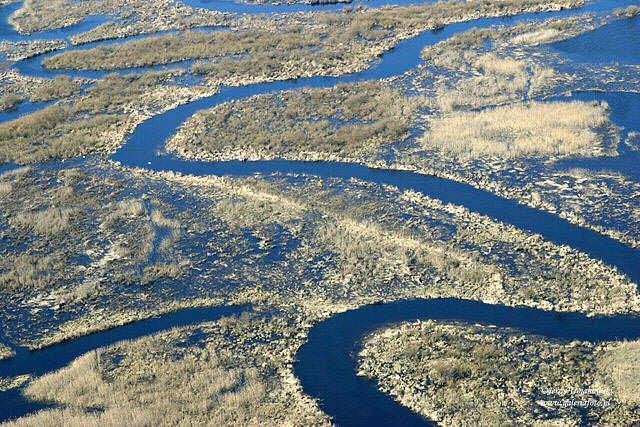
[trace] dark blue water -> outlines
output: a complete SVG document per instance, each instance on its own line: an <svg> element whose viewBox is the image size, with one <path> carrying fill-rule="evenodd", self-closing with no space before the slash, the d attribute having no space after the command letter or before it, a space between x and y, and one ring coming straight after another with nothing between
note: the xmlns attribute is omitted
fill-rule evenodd
<svg viewBox="0 0 640 427"><path fill-rule="evenodd" d="M610 107L609 115L611 120L620 130L621 143L618 148L619 155L614 157L603 157L570 159L557 162L555 166L562 169L579 167L595 171L606 170L636 179L640 179L640 151L629 148L624 142L630 131L640 131L640 94L629 92L600 92L587 91L583 92L574 92L570 99L584 101L606 101ZM564 100L563 96L555 99Z"/></svg>
<svg viewBox="0 0 640 427"><path fill-rule="evenodd" d="M537 334L549 338L597 342L640 338L640 319L632 316L622 316L589 318L578 313L557 313L521 307L515 308L450 298L440 299L399 301L382 305L373 305L338 314L316 325L310 330L308 342L298 350L294 372L307 395L320 400L320 408L332 416L334 421L340 426L415 426L424 425L428 422L408 409L399 405L388 396L377 391L373 382L355 375L357 371L357 361L355 356L361 348L361 341L364 336L388 324L416 320L454 320L469 323L515 328L527 333Z"/></svg>
<svg viewBox="0 0 640 427"><path fill-rule="evenodd" d="M607 63L640 64L640 17L630 18L624 18L615 20L597 29L567 40L556 42L549 45L551 49L561 52L578 62L589 63Z"/></svg>
<svg viewBox="0 0 640 427"><path fill-rule="evenodd" d="M551 16L568 16L584 10L523 16L516 18L481 20L448 26L437 34L428 32L400 44L396 49L384 54L379 64L361 73L339 77L320 77L224 89L221 94L194 102L148 120L139 126L124 146L112 158L128 166L198 175L246 175L255 173L288 172L313 174L322 177L356 178L414 190L451 203L465 206L471 210L536 233L555 243L569 245L618 268L636 282L640 282L640 258L637 251L609 238L575 226L555 216L516 203L464 184L409 172L370 169L359 165L336 163L313 163L281 161L212 163L181 160L156 154L176 128L198 110L212 107L222 102L258 94L302 87L328 87L340 83L384 78L404 73L419 64L419 54L423 47L470 28L512 23L517 19L544 19ZM295 370L302 382L305 392L320 399L324 409L341 425L423 424L424 420L394 402L389 397L377 392L370 382L354 376L355 361L351 356L363 334L386 323L417 319L451 319L519 328L548 337L597 341L640 337L640 324L637 319L623 316L591 319L579 314L563 314L523 308L510 308L460 300L410 301L367 307L341 314L319 324L311 330L308 344L301 348ZM0 363L0 377L30 373L36 376L64 366L82 353L125 339L135 338L172 327L198 323L222 315L218 310L240 310L236 308L192 309L85 337L38 352L30 352L20 349L14 359ZM0 395L0 413L5 418L23 415L41 406L23 400L17 390ZM635 113L625 110L639 105L630 100L628 106L623 103L614 108L614 122L632 121ZM42 38L62 38L85 29L89 19L75 27L41 34ZM588 10L596 12L624 6L630 3L611 0L590 5ZM239 5L244 10L295 10L299 7ZM2 23L0 34L15 35ZM26 72L39 73L38 66L24 67ZM344 5L329 5L321 8L340 8ZM227 4L217 0L216 5Z"/></svg>
<svg viewBox="0 0 640 427"><path fill-rule="evenodd" d="M229 306L216 307L192 308L136 322L98 333L81 337L65 343L56 345L37 351L30 351L24 348L15 349L17 354L14 358L0 362L0 377L8 377L25 374L30 374L36 377L61 368L65 366L78 357L90 351L125 340L130 340L178 327L192 326L205 322L217 320L222 317L248 310L251 307ZM47 406L40 403L24 399L19 388L0 393L0 422L22 416Z"/></svg>

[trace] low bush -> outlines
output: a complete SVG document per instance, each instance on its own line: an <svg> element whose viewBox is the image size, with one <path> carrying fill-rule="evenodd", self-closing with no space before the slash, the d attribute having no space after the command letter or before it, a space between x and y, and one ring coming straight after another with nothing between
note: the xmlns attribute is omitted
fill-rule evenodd
<svg viewBox="0 0 640 427"><path fill-rule="evenodd" d="M76 81L67 76L56 76L55 78L47 82L43 85L36 87L30 98L31 102L46 102L62 98L67 98L73 95L79 94L82 89L81 85Z"/></svg>
<svg viewBox="0 0 640 427"><path fill-rule="evenodd" d="M54 235L63 232L69 228L70 216L70 211L67 209L56 207L51 207L40 211L32 213L20 213L11 220L12 225L26 227L39 234L50 235Z"/></svg>

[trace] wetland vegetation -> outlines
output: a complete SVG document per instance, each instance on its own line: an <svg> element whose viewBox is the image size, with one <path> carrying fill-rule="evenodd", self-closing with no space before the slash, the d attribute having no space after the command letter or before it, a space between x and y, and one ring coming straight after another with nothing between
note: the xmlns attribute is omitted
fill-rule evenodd
<svg viewBox="0 0 640 427"><path fill-rule="evenodd" d="M382 146L396 143L408 138L411 127L410 117L419 105L419 99L404 97L398 92L379 82L367 82L359 84L341 85L326 89L306 89L252 97L246 100L225 103L207 111L201 111L189 119L167 143L167 150L177 152L182 156L208 159L243 158L259 159L266 158L350 158L374 153Z"/></svg>
<svg viewBox="0 0 640 427"><path fill-rule="evenodd" d="M77 157L95 153L103 153L111 151L122 143L126 134L146 117L188 101L213 94L217 89L204 86L187 87L174 82L180 73L167 71L124 76L108 75L81 93L79 85L69 78L59 77L36 90L31 97L31 101L44 101L61 98L65 100L9 122L0 124L0 163L31 163L54 159Z"/></svg>
<svg viewBox="0 0 640 427"><path fill-rule="evenodd" d="M368 67L374 59L404 40L427 30L433 30L449 23L465 21L484 16L508 16L514 14L558 9L558 3L535 0L520 1L504 0L489 3L474 0L470 1L451 1L425 5L375 9L359 9L349 13L320 13L298 18L284 25L279 21L250 21L246 24L249 28L238 31L204 32L198 31L125 42L119 45L60 53L44 61L44 66L51 69L110 70L170 63L188 60L211 59L216 61L196 63L191 67L194 73L207 76L217 83L234 85L320 75L338 75L360 71ZM567 0L561 7L571 8L579 6L581 1Z"/></svg>
<svg viewBox="0 0 640 427"><path fill-rule="evenodd" d="M42 425L62 419L77 423L168 419L219 420L232 419L278 422L303 416L308 420L326 420L303 395L291 376L292 358L311 324L331 313L369 302L411 297L456 296L493 302L605 312L634 311L637 303L635 285L608 267L565 247L556 247L535 236L412 192L403 192L356 181L326 181L304 176L256 178L202 178L130 171L99 163L90 170L64 169L56 172L27 168L2 177L11 195L2 201L10 226L0 238L9 243L3 256L5 276L36 271L17 287L4 287L3 302L19 315L5 319L12 340L35 348L179 307L249 301L268 313L276 307L283 312L269 320L232 320L221 326L209 345L199 332L194 345L189 337L193 332L180 330L88 354L66 368L31 383L26 390L27 396L64 405L65 409L46 410L18 423ZM182 381L177 373L221 376L222 387ZM207 412L189 405L205 395L219 404ZM232 366L213 357L223 348L236 355ZM64 221L50 214L62 200L69 215ZM31 255L31 263L51 260L42 272L21 259ZM271 361L237 358L244 347L249 358L264 357ZM138 369L142 365L156 373L151 380ZM26 254L22 249L27 242L33 249ZM164 395L167 386L176 394ZM280 316L290 317L283 326Z"/></svg>
<svg viewBox="0 0 640 427"><path fill-rule="evenodd" d="M244 313L113 344L84 354L61 369L37 377L27 374L0 376L0 393L50 405L7 425L264 425L332 425L331 413L307 395L293 369L297 353L320 322L345 310L415 298L451 298L590 315L639 314L640 299L634 277L597 259L598 247L590 254L574 249L571 241L552 243L539 235L413 190L346 177L334 178L269 169L243 177L240 160L338 161L417 172L410 176L419 182L426 174L460 181L554 214L639 248L640 182L620 172L561 166L561 161L616 158L635 148L637 137L629 122L621 122L618 100L582 97L583 90L636 92L640 81L637 68L620 64L582 63L553 48L554 44L638 16L637 6L587 15L565 11L586 5L580 0L460 0L371 8L356 6L328 12L309 8L300 13L233 14L166 0L29 0L12 8L7 24L18 32L0 33L0 167L0 243L0 362L20 359L28 349L40 349L148 318L195 307L236 307ZM570 342L531 335L519 330L450 322L422 321L384 327L366 338L358 360L360 374L374 380L377 388L413 411L441 424L638 423L639 342ZM419 42L420 61L397 67L402 74L382 79L377 75L396 68L384 58ZM557 390L604 389L607 393L587 396L598 404L584 407L554 403L567 398ZM520 22L483 19L546 11L564 14ZM132 38L87 46L81 44L121 38ZM222 162L219 172L205 162ZM142 137L153 141L131 148ZM348 166L330 162L328 169Z"/></svg>
<svg viewBox="0 0 640 427"><path fill-rule="evenodd" d="M378 386L404 404L425 416L446 425L461 424L551 424L574 425L578 419L590 423L614 423L621 419L632 423L638 420L637 388L633 393L630 387L637 379L637 375L622 376L622 370L632 369L638 364L628 351L637 345L633 343L622 344L606 343L596 345L579 341L567 342L546 340L536 336L522 335L519 331L427 321L394 326L377 332L367 339L360 354L360 373L376 381Z"/></svg>
<svg viewBox="0 0 640 427"><path fill-rule="evenodd" d="M204 323L195 328L182 328L130 342L126 342L82 356L67 367L33 381L25 390L27 397L59 403L64 409L47 410L8 425L44 426L54 424L78 425L97 424L118 425L179 424L184 423L224 425L272 424L287 425L328 425L328 419L311 403L300 399L299 393L282 377L286 360L291 358L292 346L295 342L287 337L298 332L295 315L267 316L246 312L239 316L227 317L212 323Z"/></svg>
<svg viewBox="0 0 640 427"><path fill-rule="evenodd" d="M478 112L459 112L430 121L430 128L420 141L426 148L430 148L464 154L474 157L485 155L507 157L568 156L597 156L615 150L616 145L608 141L615 133L607 114L608 106L604 104L592 104L575 102L530 103L486 109Z"/></svg>

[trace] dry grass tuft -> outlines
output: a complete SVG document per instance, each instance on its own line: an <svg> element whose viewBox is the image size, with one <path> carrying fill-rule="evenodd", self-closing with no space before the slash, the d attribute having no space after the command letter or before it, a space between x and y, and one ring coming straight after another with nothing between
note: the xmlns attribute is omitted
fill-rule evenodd
<svg viewBox="0 0 640 427"><path fill-rule="evenodd" d="M143 269L143 275L141 280L141 284L145 285L161 279L168 278L175 278L179 277L182 273L182 268L176 263L156 263Z"/></svg>
<svg viewBox="0 0 640 427"><path fill-rule="evenodd" d="M482 71L489 74L493 74L514 75L523 73L525 71L526 65L523 61L516 60L512 58L502 58L490 53L482 56L475 63L476 67Z"/></svg>
<svg viewBox="0 0 640 427"><path fill-rule="evenodd" d="M510 42L515 45L538 45L547 43L552 41L562 34L556 29L552 28L548 28L521 34L511 38Z"/></svg>
<svg viewBox="0 0 640 427"><path fill-rule="evenodd" d="M50 207L34 213L19 213L10 221L13 226L18 225L32 229L35 233L46 235L53 235L61 233L68 229L70 225L70 210L58 207Z"/></svg>
<svg viewBox="0 0 640 427"><path fill-rule="evenodd" d="M126 199L128 200L123 200L117 203L114 211L107 216L101 226L104 228L113 228L120 222L127 219L140 217L146 213L145 207L141 200L135 199Z"/></svg>

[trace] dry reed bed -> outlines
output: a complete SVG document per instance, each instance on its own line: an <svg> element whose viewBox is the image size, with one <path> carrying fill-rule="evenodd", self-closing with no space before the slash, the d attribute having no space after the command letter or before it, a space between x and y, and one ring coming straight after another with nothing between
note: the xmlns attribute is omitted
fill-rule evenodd
<svg viewBox="0 0 640 427"><path fill-rule="evenodd" d="M520 101L524 99L541 98L581 78L574 73L568 74L559 67L564 61L560 58L535 48L539 45L569 38L604 25L613 18L600 18L590 15L558 19L550 19L540 22L526 22L514 25L471 30L457 34L432 46L427 47L421 52L426 66L415 73L418 77L428 69L436 74L435 92L438 107L443 111L474 109Z"/></svg>
<svg viewBox="0 0 640 427"><path fill-rule="evenodd" d="M241 54L239 59L226 58L219 62L195 64L192 71L209 76L209 85L220 83L237 85L321 74L341 74L366 68L372 59L394 45L401 39L438 25L440 21L463 20L480 15L503 15L528 10L540 10L558 6L530 0L525 4L505 0L499 4L488 5L481 2L444 2L429 6L358 11L351 13L308 15L306 24L294 23L279 30L251 29L239 32L209 33L192 32L188 37L165 36L126 43L120 46L96 48L90 51L68 52L47 60L53 63L66 59L101 67L100 52L114 56L116 68L141 64L136 62L151 57L151 63L164 63L168 61L196 58L213 54L220 56ZM212 93L214 89L198 88L180 88L171 85L161 73L148 73L142 77L106 77L95 85L101 89L90 88L85 95L72 97L60 105L50 107L0 127L0 161L23 163L85 155L98 152L110 152L121 143L125 134L149 115L187 101ZM364 134L338 135L341 139L404 139L406 126L392 120L378 123L365 130ZM24 10L46 6L32 0ZM151 105L151 91L154 99L163 99L161 106ZM57 10L62 4L46 5ZM26 11L15 16L30 16ZM83 107L88 103L94 104L90 109ZM565 7L579 4L571 1ZM9 98L7 105L16 103ZM74 139L65 138L73 133Z"/></svg>
<svg viewBox="0 0 640 427"><path fill-rule="evenodd" d="M305 239L297 248L304 251L296 259L314 259L321 254L328 261L332 259L326 251L332 247L337 258L329 264L319 263L318 269L325 269L325 286L346 286L360 298L365 295L389 299L396 292L404 293L403 289L422 289L430 296L457 295L461 297L511 304L523 304L543 307L562 306L564 311L577 302L556 294L556 287L569 283L582 288L580 300L592 292L601 293L603 288L590 290L578 284L592 274L604 274L603 267L590 268L589 272L567 269L573 263L582 263L581 256L565 247L559 248L536 237L529 237L514 228L496 224L487 218L471 213L462 207L444 206L437 201L413 192L397 193L390 187L386 192L356 181L346 186L348 198L336 195L331 183L323 192L313 180L304 179L292 188L291 183L275 185L249 180L249 187L263 188L258 192L241 193L224 203L224 210L216 209L215 213L233 224L238 224L237 218L243 218L240 224L246 224L252 216L262 224L269 217L294 235ZM209 185L229 190L238 185L236 180L185 177L181 179L193 186ZM620 275L610 283L628 297L636 293L633 283L627 285ZM530 256L535 258L534 264L543 263L536 274L521 263ZM609 294L610 311L629 303ZM315 231L306 239L306 221L313 221ZM397 217L399 211L410 213L411 219ZM520 249L531 245L531 251L518 255ZM546 269L558 271L550 275L538 273ZM536 303L530 297L552 299ZM456 284L454 293L447 285L452 282ZM552 254L545 262L541 253ZM303 286L302 293L312 291ZM382 220L371 220L373 214ZM490 260L481 253L490 253ZM453 231L440 231L451 227ZM501 245L507 246L496 252Z"/></svg>
<svg viewBox="0 0 640 427"><path fill-rule="evenodd" d="M13 308L2 311L3 321L12 324L8 333L13 341L38 348L36 336L48 333L48 337L41 338L40 345L86 334L97 329L102 329L153 315L160 307L167 312L185 307L184 301L164 300L164 304L150 303L150 308L140 304L136 307L126 300L129 294L134 294L133 301L155 288L165 288L167 283L178 282L189 274L190 267L188 259L176 245L182 234L182 224L167 213L166 206L149 197L127 194L121 181L85 174L76 169L49 172L35 171L27 168L3 175L0 179L0 204L2 210L0 238L3 242L0 260L0 296L4 306ZM70 324L57 331L41 328L43 324L57 324L59 313L65 313ZM192 304L220 304L219 300L204 297ZM92 321L73 321L88 313ZM110 307L109 316L105 316L105 305Z"/></svg>
<svg viewBox="0 0 640 427"><path fill-rule="evenodd" d="M124 342L80 357L67 367L33 381L25 390L28 397L65 405L64 409L46 410L8 425L123 425L166 425L185 424L238 425L317 425L328 424L328 418L308 399L303 396L297 383L291 381L290 365L300 340L291 338L303 331L296 315L260 316L247 313L191 328L182 328L129 342Z"/></svg>
<svg viewBox="0 0 640 427"><path fill-rule="evenodd" d="M492 42L492 50L521 47L532 47L574 37L585 32L593 30L616 18L611 16L602 18L592 15L581 15L567 18L551 18L544 21L536 21L524 22L511 26L497 26L489 28L474 28L458 34L423 49L421 55L428 65L434 65L438 67L469 69L471 64L484 52L483 46L488 42ZM457 58L456 62L446 62L452 57Z"/></svg>
<svg viewBox="0 0 640 427"><path fill-rule="evenodd" d="M614 388L616 395L620 402L630 405L636 406L640 405L640 341L626 341L614 347L602 356L600 360L601 366L601 371L606 374Z"/></svg>
<svg viewBox="0 0 640 427"><path fill-rule="evenodd" d="M523 157L559 157L563 156L584 157L599 156L610 153L614 150L617 142L614 129L608 118L608 106L604 103L597 104L574 101L572 102L553 102L547 103L533 102L486 109L478 112L459 112L433 119L420 141L426 149L434 149L467 155L473 158L484 156L495 156L504 158Z"/></svg>

